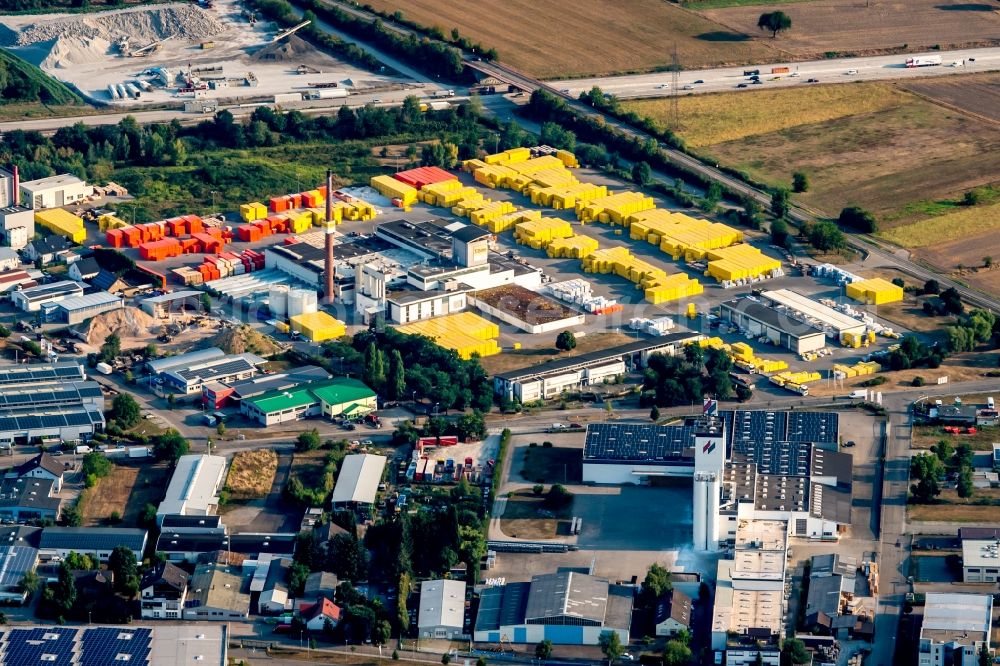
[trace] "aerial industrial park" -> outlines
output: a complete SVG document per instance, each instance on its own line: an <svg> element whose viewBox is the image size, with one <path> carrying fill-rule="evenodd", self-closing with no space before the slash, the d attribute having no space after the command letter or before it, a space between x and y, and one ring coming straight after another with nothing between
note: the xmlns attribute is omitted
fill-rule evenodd
<svg viewBox="0 0 1000 666"><path fill-rule="evenodd" d="M1000 660L1000 333L995 230L1000 221L997 10L950 1L837 6L829 0L594 3L347 3L340 0L205 0L163 3L0 0L0 533L0 664L372 664L391 661L531 664L983 666Z"/></svg>

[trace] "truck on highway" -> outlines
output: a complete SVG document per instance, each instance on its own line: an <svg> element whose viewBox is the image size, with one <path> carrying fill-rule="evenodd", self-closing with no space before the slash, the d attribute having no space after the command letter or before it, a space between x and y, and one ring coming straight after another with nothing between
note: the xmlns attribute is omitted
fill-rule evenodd
<svg viewBox="0 0 1000 666"><path fill-rule="evenodd" d="M905 63L906 68L911 68L931 66L938 66L942 65L942 56L923 56L919 57L908 58Z"/></svg>
<svg viewBox="0 0 1000 666"><path fill-rule="evenodd" d="M754 70L744 70L743 75L747 77L754 76L759 76L761 70L757 69L752 69Z"/></svg>
<svg viewBox="0 0 1000 666"><path fill-rule="evenodd" d="M348 97L348 91L343 88L325 88L319 89L311 90L306 93L307 98L313 100L329 99L344 98Z"/></svg>
<svg viewBox="0 0 1000 666"><path fill-rule="evenodd" d="M782 74L790 72L790 68L786 66L781 66L777 67L771 67L771 74Z"/></svg>
<svg viewBox="0 0 1000 666"><path fill-rule="evenodd" d="M448 89L446 90L437 90L432 93L432 97L438 97L436 98L447 97L454 97L456 92L452 89Z"/></svg>

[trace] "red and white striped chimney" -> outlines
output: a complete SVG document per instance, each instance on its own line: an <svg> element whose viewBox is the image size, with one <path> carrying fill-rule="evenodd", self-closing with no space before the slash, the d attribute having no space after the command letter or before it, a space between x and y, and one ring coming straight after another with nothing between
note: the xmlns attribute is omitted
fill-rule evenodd
<svg viewBox="0 0 1000 666"><path fill-rule="evenodd" d="M326 255L325 260L325 301L327 305L332 305L334 301L334 256L333 233L333 206L332 202L333 194L333 175L332 170L328 169L326 180L326 225L325 248Z"/></svg>

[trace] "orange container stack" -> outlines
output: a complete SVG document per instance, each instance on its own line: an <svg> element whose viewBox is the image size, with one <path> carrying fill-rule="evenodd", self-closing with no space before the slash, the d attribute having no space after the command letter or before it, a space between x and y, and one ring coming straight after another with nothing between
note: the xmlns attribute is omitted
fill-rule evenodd
<svg viewBox="0 0 1000 666"><path fill-rule="evenodd" d="M106 238L107 244L115 248L122 248L126 243L126 241L123 228L118 228L109 230L106 233Z"/></svg>
<svg viewBox="0 0 1000 666"><path fill-rule="evenodd" d="M144 243L139 246L141 259L157 261L172 257L178 256L182 254L182 245L177 239L171 238L156 240Z"/></svg>

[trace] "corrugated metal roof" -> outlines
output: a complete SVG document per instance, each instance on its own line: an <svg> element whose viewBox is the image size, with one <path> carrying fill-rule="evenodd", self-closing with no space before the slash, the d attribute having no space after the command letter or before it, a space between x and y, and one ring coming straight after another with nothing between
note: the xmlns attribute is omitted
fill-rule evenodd
<svg viewBox="0 0 1000 666"><path fill-rule="evenodd" d="M109 305L117 302L121 306L125 305L123 299L120 297L105 291L101 291L76 297L69 298L57 303L56 307L67 312L105 305Z"/></svg>
<svg viewBox="0 0 1000 666"><path fill-rule="evenodd" d="M421 583L420 602L418 624L419 628L430 627L454 627L460 630L464 627L464 608L466 585L463 580L427 580Z"/></svg>
<svg viewBox="0 0 1000 666"><path fill-rule="evenodd" d="M370 504L374 503L377 491L387 460L385 456L369 454L357 454L345 456L333 492L331 501L335 504L347 502L366 503Z"/></svg>

